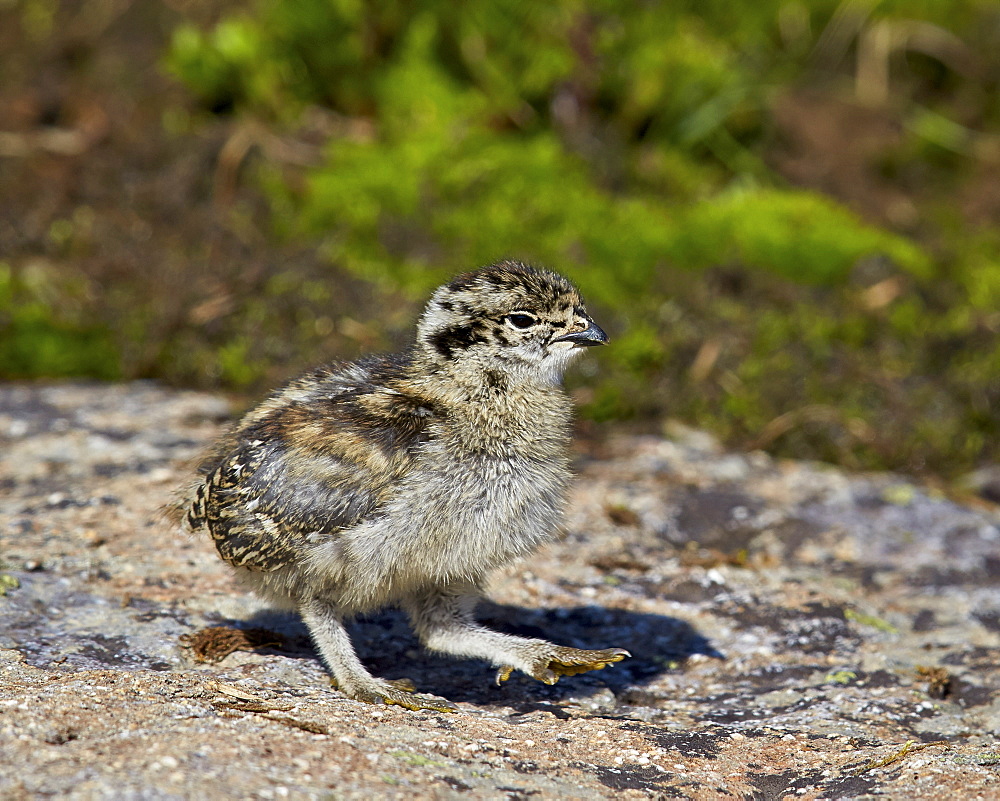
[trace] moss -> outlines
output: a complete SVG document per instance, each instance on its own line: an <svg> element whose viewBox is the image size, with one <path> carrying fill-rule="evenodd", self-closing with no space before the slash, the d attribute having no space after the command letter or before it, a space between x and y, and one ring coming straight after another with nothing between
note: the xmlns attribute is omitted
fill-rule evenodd
<svg viewBox="0 0 1000 801"><path fill-rule="evenodd" d="M857 677L857 673L851 670L838 670L830 673L826 676L824 681L839 684L848 684L854 681Z"/></svg>
<svg viewBox="0 0 1000 801"><path fill-rule="evenodd" d="M777 109L804 86L833 107L845 106L833 63L818 63L843 9L839 0L789 6L784 0L767 0L732 11L732 4L563 2L532 4L502 0L455 6L398 0L375 4L302 0L291 4L255 2L225 12L213 26L178 25L163 64L189 88L196 108L163 113L170 130L197 132L211 114L242 117L264 156L239 166L270 200L271 230L259 232L254 215L234 207L242 249L283 248L242 269L220 270L207 243L185 251L205 285L136 274L105 290L101 305L74 272L21 264L0 269L0 376L144 377L257 391L310 361L398 345L429 289L458 271L510 255L570 273L613 340L573 381L593 419L657 421L668 415L711 430L728 443L858 467L955 474L1000 458L1000 234L988 226L975 227L957 210L960 180L985 164L990 141L976 132L1000 121L1000 101L988 69L939 68L945 84L926 78L903 58L893 68L893 109L882 110L901 133L871 158L878 197L911 200L922 226L896 222L858 189L841 186L837 199L793 184L777 165L796 144L782 141ZM882 2L860 26L916 20L956 35L973 59L988 46L992 6L984 0L946 4ZM50 224L41 246L69 261L87 253L100 229L85 208ZM307 166L292 167L269 154L298 152L294 130L305 121L304 142L327 136ZM305 266L287 255L297 248L321 252L327 264ZM832 146L825 170L834 188L841 155ZM876 112L855 110L859 124Z"/></svg>
<svg viewBox="0 0 1000 801"><path fill-rule="evenodd" d="M89 307L86 280L81 276L56 272L41 262L30 263L16 273L9 264L0 261L0 375L16 378L87 376L113 380L120 376L120 353L110 328L97 322L97 311Z"/></svg>
<svg viewBox="0 0 1000 801"><path fill-rule="evenodd" d="M845 618L851 621L874 628L880 631L892 634L897 633L898 629L889 622L877 617L847 608L844 613Z"/></svg>
<svg viewBox="0 0 1000 801"><path fill-rule="evenodd" d="M431 759L422 755L414 753L402 751L393 751L388 754L410 765L420 767L448 767L445 763Z"/></svg>

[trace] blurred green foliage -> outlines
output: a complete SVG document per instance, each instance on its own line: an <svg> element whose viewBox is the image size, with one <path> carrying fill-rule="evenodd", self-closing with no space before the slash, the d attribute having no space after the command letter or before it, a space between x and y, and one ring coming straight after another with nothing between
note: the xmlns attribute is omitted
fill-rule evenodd
<svg viewBox="0 0 1000 801"><path fill-rule="evenodd" d="M994 0L796 0L647 2L486 0L464 4L431 1L257 0L226 12L212 27L184 24L176 28L164 63L196 97L205 121L219 115L290 140L319 109L327 139L310 167L265 157L254 172L271 202L274 232L284 242L315 242L333 266L372 283L379 294L409 297L412 313L430 288L455 273L507 256L544 264L574 277L615 341L572 380L589 416L600 419L677 417L715 431L729 442L860 466L951 473L1000 457L1000 233L964 217L950 196L984 164L1000 161L1000 110L1000 12ZM885 213L867 196L876 184L807 182L779 165L784 125L778 113L806 91L830 105L850 95L860 121L865 108L880 109L900 130L865 166L886 190ZM289 288L325 287L321 278L286 268L242 294L225 294L230 324L216 345L212 376L230 387L255 387L267 375L258 335L261 325L291 335L362 325L321 316L326 297L289 298ZM207 366L183 366L198 330L173 332L146 373L189 377ZM379 320L367 320L362 345L385 344Z"/></svg>
<svg viewBox="0 0 1000 801"><path fill-rule="evenodd" d="M673 414L710 427L732 441L862 466L945 471L966 467L997 452L1000 350L997 346L1000 245L988 232L895 231L864 221L834 199L788 185L766 162L775 96L803 84L835 80L850 52L859 95L877 96L902 59L906 75L892 87L909 130L893 168L907 178L917 164L931 184L957 167L939 154L968 156L976 135L955 117L968 117L968 96L980 97L972 121L985 129L999 119L997 62L986 49L1000 16L988 2L798 2L792 1L672 3L490 0L482 3L405 2L365 3L302 0L279 4L261 2L227 17L209 32L183 26L175 34L168 64L208 106L292 126L304 107L318 105L371 124L330 137L322 163L296 185L272 183L285 235L321 238L329 259L363 277L421 294L451 274L510 254L572 273L619 335L590 384L588 413L601 418Z"/></svg>
<svg viewBox="0 0 1000 801"><path fill-rule="evenodd" d="M93 377L111 380L121 377L118 348L109 329L85 315L87 284L83 276L57 275L40 264L29 265L15 274L8 263L0 261L0 374L14 378L23 378L41 375L53 377Z"/></svg>

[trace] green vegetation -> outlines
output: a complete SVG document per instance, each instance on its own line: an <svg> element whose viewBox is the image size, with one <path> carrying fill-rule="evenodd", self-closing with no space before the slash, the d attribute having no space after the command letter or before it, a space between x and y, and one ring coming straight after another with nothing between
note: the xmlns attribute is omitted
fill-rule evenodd
<svg viewBox="0 0 1000 801"><path fill-rule="evenodd" d="M863 625L871 627L883 632L893 634L897 633L898 629L889 622L875 616L870 615L849 608L844 610L844 615L847 620Z"/></svg>
<svg viewBox="0 0 1000 801"><path fill-rule="evenodd" d="M40 375L54 377L95 377L105 379L120 378L119 357L110 329L86 316L86 283L82 276L54 275L40 264L29 265L15 274L7 263L0 261L0 375L12 378L22 378Z"/></svg>
<svg viewBox="0 0 1000 801"><path fill-rule="evenodd" d="M656 421L670 415L713 430L730 443L864 467L953 474L1000 457L1000 234L980 209L1000 209L984 176L1000 176L1000 140L986 133L1000 124L1000 64L994 43L1000 15L992 0L684 2L677 3L492 0L471 4L395 0L374 4L323 0L257 1L227 12L212 25L184 23L175 30L163 64L195 98L192 116L166 116L188 130L223 118L283 142L312 144L314 158L284 158L272 147L246 171L269 198L273 238L321 251L329 266L326 276L288 266L259 280L255 290L228 295L225 332L210 340L195 325L172 328L144 374L253 389L272 377L266 365L279 357L293 368L321 329L360 330L359 349L387 343L403 329L429 288L456 273L509 255L564 271L579 283L615 342L573 379L588 417ZM322 308L346 276L371 284L390 321L369 314L330 319ZM294 356L266 344L274 332L303 345Z"/></svg>
<svg viewBox="0 0 1000 801"><path fill-rule="evenodd" d="M824 682L840 684L849 684L857 678L857 674L855 671L847 669L840 669L842 670L832 671L825 677Z"/></svg>

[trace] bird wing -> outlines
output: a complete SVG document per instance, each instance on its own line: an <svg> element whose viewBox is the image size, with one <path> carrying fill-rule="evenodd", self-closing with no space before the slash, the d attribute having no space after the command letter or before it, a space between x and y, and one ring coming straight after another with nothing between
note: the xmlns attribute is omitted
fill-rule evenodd
<svg viewBox="0 0 1000 801"><path fill-rule="evenodd" d="M235 445L216 464L197 493L187 519L194 529L206 524L222 557L232 565L268 572L292 563L302 548L323 541L379 512L411 465L416 448L427 438L428 420L434 415L420 400L377 383L356 383L345 391L305 398L301 392L280 403L271 399L266 413L250 412L251 425L241 425L235 434Z"/></svg>

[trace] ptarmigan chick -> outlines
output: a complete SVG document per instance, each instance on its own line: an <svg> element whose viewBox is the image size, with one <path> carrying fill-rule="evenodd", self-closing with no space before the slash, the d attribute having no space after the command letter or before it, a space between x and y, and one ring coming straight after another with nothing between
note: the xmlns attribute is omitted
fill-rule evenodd
<svg viewBox="0 0 1000 801"><path fill-rule="evenodd" d="M247 414L221 443L208 463L186 519L193 529L207 528L221 557L243 574L255 592L298 609L340 690L355 700L453 712L444 700L413 694L407 681L390 682L371 676L356 655L344 626L345 618L389 605L403 606L423 644L433 651L488 660L498 668L498 683L518 669L550 685L563 676L602 668L629 655L622 649L582 650L492 631L475 622L472 611L488 573L534 551L559 525L570 475L568 462L571 404L560 383L565 367L587 346L607 343L607 335L589 318L576 288L562 276L508 260L458 277L434 292L418 324L415 344L406 352L320 367L289 383Z"/></svg>

